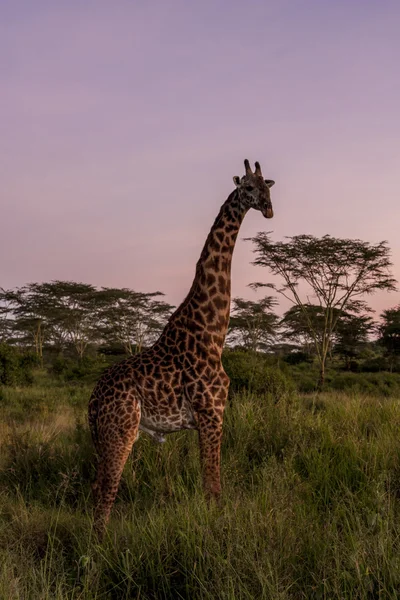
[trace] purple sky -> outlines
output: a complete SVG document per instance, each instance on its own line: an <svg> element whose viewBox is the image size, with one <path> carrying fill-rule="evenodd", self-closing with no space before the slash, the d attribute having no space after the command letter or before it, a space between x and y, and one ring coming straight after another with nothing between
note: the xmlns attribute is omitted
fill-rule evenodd
<svg viewBox="0 0 400 600"><path fill-rule="evenodd" d="M179 303L190 287L196 260L219 207L233 188L232 175L243 175L243 159L260 160L265 176L277 180L272 192L275 218L268 222L257 212L248 213L239 238L251 236L260 230L273 229L275 238L302 233L360 238L374 242L387 239L392 249L396 277L400 279L399 193L400 163L400 3L396 0L258 0L149 1L5 0L0 6L0 165L1 189L0 246L0 286L9 288L33 281L68 279L104 286L130 287L138 291L163 290L171 303ZM246 284L269 276L251 265L251 244L238 239L233 266L233 295L257 298ZM379 310L399 303L399 293L375 295L370 304Z"/></svg>

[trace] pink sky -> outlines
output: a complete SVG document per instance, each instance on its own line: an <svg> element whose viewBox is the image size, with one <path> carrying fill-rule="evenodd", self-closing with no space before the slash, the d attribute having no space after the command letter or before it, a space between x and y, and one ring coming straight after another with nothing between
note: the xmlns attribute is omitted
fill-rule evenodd
<svg viewBox="0 0 400 600"><path fill-rule="evenodd" d="M399 194L400 160L400 3L396 1L355 0L205 1L69 1L3 2L0 8L0 173L1 179L0 286L9 288L33 281L68 279L103 286L130 287L138 291L163 290L171 303L179 303L189 289L198 255L221 203L233 189L232 176L243 174L243 159L260 160L265 176L277 180L272 192L275 218L267 222L256 212L248 213L239 237L250 237L260 230L273 229L275 239L302 233L389 241L395 265L394 274L400 280ZM233 266L233 295L257 297L246 285L255 280L268 280L268 274L251 266L251 245L238 239ZM377 311L400 303L399 293L376 295L370 302Z"/></svg>

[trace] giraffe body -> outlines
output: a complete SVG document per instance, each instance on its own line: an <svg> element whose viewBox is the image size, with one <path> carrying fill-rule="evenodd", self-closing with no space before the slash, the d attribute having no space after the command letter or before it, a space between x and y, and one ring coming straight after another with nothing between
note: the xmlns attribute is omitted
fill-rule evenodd
<svg viewBox="0 0 400 600"><path fill-rule="evenodd" d="M262 179L260 166L257 162L254 174L245 160L246 174L241 179L234 177L237 188L224 203L208 236L196 268L196 275L188 295L169 320L159 339L152 347L109 368L98 381L89 402L89 423L98 459L97 477L93 485L96 529L101 533L108 519L118 488L124 465L140 430L162 443L166 434L185 429L198 429L204 488L207 495L217 497L220 493L220 448L222 433L223 414L229 387L229 379L222 366L221 355L229 322L232 254L241 223L248 209L252 207L258 209L268 218L273 216L269 189L275 182Z"/></svg>

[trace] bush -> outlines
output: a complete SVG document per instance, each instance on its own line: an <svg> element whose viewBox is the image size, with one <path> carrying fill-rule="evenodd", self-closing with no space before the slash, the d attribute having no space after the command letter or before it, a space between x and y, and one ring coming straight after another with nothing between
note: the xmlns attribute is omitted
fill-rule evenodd
<svg viewBox="0 0 400 600"><path fill-rule="evenodd" d="M10 386L31 384L33 381L33 375L32 371L34 367L38 365L38 357L32 353L25 352L21 353L17 349L4 343L0 345L0 385L6 385Z"/></svg>
<svg viewBox="0 0 400 600"><path fill-rule="evenodd" d="M389 370L389 366L388 362L386 358L382 356L375 357L369 358L361 362L359 371L366 372L376 373Z"/></svg>
<svg viewBox="0 0 400 600"><path fill-rule="evenodd" d="M62 381L67 382L96 379L100 373L106 366L103 358L87 356L80 360L75 360L61 356L58 356L52 363L50 367L50 372Z"/></svg>
<svg viewBox="0 0 400 600"><path fill-rule="evenodd" d="M259 394L270 394L277 401L293 392L294 387L292 382L279 367L275 358L270 356L241 350L225 351L223 355L223 366L231 381L230 389L233 392L244 390Z"/></svg>
<svg viewBox="0 0 400 600"><path fill-rule="evenodd" d="M400 375L397 373L341 373L332 378L328 386L333 390L346 391L350 391L356 393L370 394L388 397L398 395L400 395Z"/></svg>
<svg viewBox="0 0 400 600"><path fill-rule="evenodd" d="M297 351L287 354L284 358L285 362L288 364L292 365L296 365L302 363L312 363L314 360L312 356L308 353L301 351Z"/></svg>

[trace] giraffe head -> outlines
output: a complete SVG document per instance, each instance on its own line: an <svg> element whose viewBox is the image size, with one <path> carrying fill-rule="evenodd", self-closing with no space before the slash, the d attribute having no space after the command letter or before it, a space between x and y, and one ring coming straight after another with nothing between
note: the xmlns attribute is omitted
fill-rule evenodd
<svg viewBox="0 0 400 600"><path fill-rule="evenodd" d="M241 178L237 176L233 177L240 199L246 207L255 209L261 211L264 217L269 218L273 218L273 212L270 194L270 188L276 183L272 180L264 180L261 170L260 164L256 161L254 174L252 171L248 160L244 160L245 170L245 175Z"/></svg>

